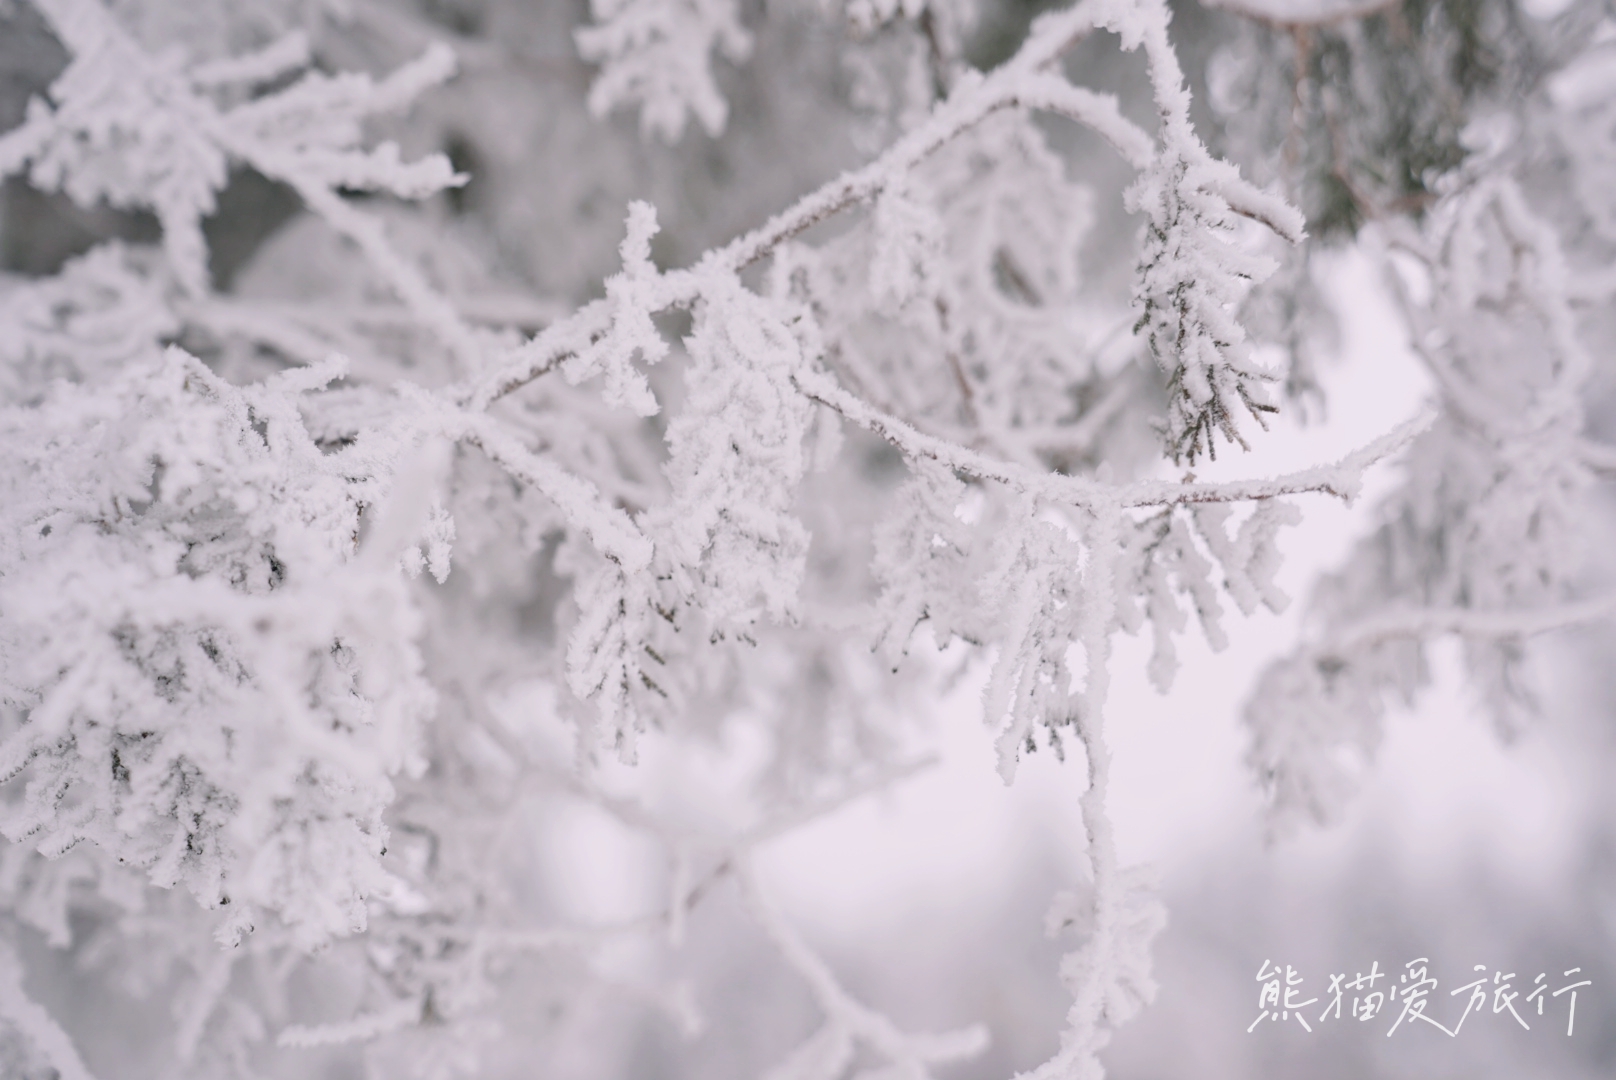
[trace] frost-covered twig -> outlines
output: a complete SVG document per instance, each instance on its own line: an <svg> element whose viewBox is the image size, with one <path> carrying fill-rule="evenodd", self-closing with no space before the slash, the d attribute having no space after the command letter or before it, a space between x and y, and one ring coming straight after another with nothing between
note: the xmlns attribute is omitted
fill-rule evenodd
<svg viewBox="0 0 1616 1080"><path fill-rule="evenodd" d="M825 1027L768 1074L770 1080L831 1080L841 1074L854 1057L855 1041L865 1043L903 1075L920 1079L932 1075L927 1067L972 1057L988 1045L988 1033L980 1025L942 1034L904 1034L891 1020L854 999L844 990L827 965L791 928L760 892L749 855L736 860L736 876L749 912L790 967L806 981L827 1022Z"/></svg>
<svg viewBox="0 0 1616 1080"><path fill-rule="evenodd" d="M832 408L851 421L879 435L909 456L927 458L970 476L1001 482L1013 489L1040 498L1091 509L1113 492L1121 506L1132 508L1256 500L1319 491L1351 502L1359 489L1364 471L1401 450L1432 423L1432 416L1415 417L1335 462L1268 479L1210 483L1198 482L1135 481L1122 485L1107 485L1089 478L1038 472L1015 463L999 461L955 443L919 432L902 420L882 414L821 374L801 373L795 379L807 396Z"/></svg>
<svg viewBox="0 0 1616 1080"><path fill-rule="evenodd" d="M289 1048L303 1049L365 1042L420 1021L422 1006L418 1000L404 1000L392 1006L342 1022L316 1025L294 1024L283 1028L277 1038L278 1045Z"/></svg>
<svg viewBox="0 0 1616 1080"><path fill-rule="evenodd" d="M1523 638L1604 620L1616 616L1616 596L1604 596L1558 604L1503 610L1490 610L1465 607L1391 609L1349 624L1334 631L1315 651L1321 662L1399 638L1422 639L1444 634L1482 638Z"/></svg>
<svg viewBox="0 0 1616 1080"><path fill-rule="evenodd" d="M20 960L9 943L0 942L0 1017L29 1040L61 1080L94 1080L69 1036L41 1006L27 996L22 986L23 970Z"/></svg>

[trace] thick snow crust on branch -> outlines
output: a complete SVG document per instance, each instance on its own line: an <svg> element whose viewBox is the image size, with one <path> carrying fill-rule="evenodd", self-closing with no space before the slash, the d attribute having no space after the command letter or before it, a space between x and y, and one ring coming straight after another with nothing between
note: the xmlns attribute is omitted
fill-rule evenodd
<svg viewBox="0 0 1616 1080"><path fill-rule="evenodd" d="M1089 879L1051 908L1051 925L1078 937L1060 970L1072 1002L1060 1050L1034 1076L1099 1078L1109 1033L1154 998L1149 949L1166 920L1146 868L1121 866L1107 811L1106 712L1115 635L1150 635L1149 678L1167 692L1191 615L1215 649L1229 641L1228 611L1283 610L1281 537L1313 495L1354 500L1367 470L1400 455L1403 480L1369 537L1312 599L1311 637L1268 671L1251 702L1252 762L1281 816L1333 814L1374 751L1388 700L1421 687L1429 638L1455 632L1502 729L1525 722L1524 637L1613 612L1580 592L1581 500L1616 457L1583 437L1582 401L1593 363L1579 321L1599 290L1574 284L1560 223L1536 209L1505 144L1478 127L1426 213L1378 220L1371 230L1438 393L1433 412L1332 463L1233 482L1153 479L1151 470L1256 439L1285 373L1259 364L1246 304L1282 249L1310 241L1302 214L1202 141L1162 0L1088 0L1041 15L1005 62L985 72L967 62L966 33L989 6L903 0L807 5L867 58L903 60L898 132L882 149L676 268L660 264L658 211L629 203L615 271L582 303L494 295L492 271L456 269L447 193L474 202L474 170L379 137L394 116L453 92L452 76L516 62L443 14L365 2L328 19L220 2L229 48L163 35L128 2L36 0L68 64L0 141L0 173L80 204L150 213L157 242L105 241L47 273L0 282L0 832L0 1059L89 1076L63 1027L24 993L18 926L66 949L92 925L100 950L162 972L175 997L174 1075L294 1074L316 1052L350 1047L374 1077L478 1075L500 989L523 957L559 1010L613 981L604 954L625 942L682 948L689 913L727 882L781 965L807 985L822 1025L768 1074L776 1080L836 1080L870 1058L881 1076L922 1077L985 1046L982 1029L910 1034L849 992L770 898L753 854L772 839L920 769L909 719L940 693L935 663L904 659L917 643L960 644L989 671L981 707L1007 784L1024 756L1045 746L1081 770ZM769 33L729 0L599 0L574 45L595 69L588 110L638 109L642 133L669 142L719 134L730 118L712 59L743 64ZM634 917L579 922L525 901L540 798L588 807L665 855L668 879L655 907ZM759 745L743 806L708 826L602 781L605 756L635 765L667 745L730 746ZM287 191L305 215L265 244L240 289L219 280L205 225L243 168ZM1142 62L1153 117L1080 82L1066 58L1097 31ZM1074 169L1056 133L1066 124L1091 132L1132 181L1115 207ZM1091 241L1124 210L1137 215L1131 298L1105 296ZM288 1004L295 973L311 970L349 987L341 1015L313 1018ZM685 983L637 991L685 1030L701 1022ZM370 33L409 59L378 76L337 46ZM1609 89L1574 66L1546 94L1597 110ZM303 293L263 295L272 257L286 260ZM542 720L566 724L572 760L543 741Z"/></svg>

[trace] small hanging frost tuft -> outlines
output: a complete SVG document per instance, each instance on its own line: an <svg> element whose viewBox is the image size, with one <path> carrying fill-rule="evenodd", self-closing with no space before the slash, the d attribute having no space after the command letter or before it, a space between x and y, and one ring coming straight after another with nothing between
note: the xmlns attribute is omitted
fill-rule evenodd
<svg viewBox="0 0 1616 1080"><path fill-rule="evenodd" d="M1124 197L1128 210L1146 215L1138 280L1135 287L1136 334L1143 333L1154 358L1167 379L1166 449L1174 461L1194 461L1203 453L1215 458L1215 436L1246 447L1237 419L1242 409L1265 427L1264 414L1276 412L1263 384L1276 377L1253 362L1246 334L1234 314L1250 283L1264 279L1277 267L1273 260L1243 252L1229 240L1237 214L1259 221L1285 240L1296 244L1306 235L1303 216L1286 202L1243 181L1233 165L1212 157L1192 127L1183 73L1167 35L1168 12L1164 3L1107 4L1111 25L1123 38L1124 48L1144 47L1161 120L1161 150Z"/></svg>
<svg viewBox="0 0 1616 1080"><path fill-rule="evenodd" d="M873 569L881 588L878 610L881 629L875 645L886 664L896 668L920 622L931 621L937 642L946 643L953 635L980 640L983 629L976 625L979 609L970 568L974 532L956 513L968 494L967 486L947 468L925 458L911 462L912 477L897 493L891 513L875 528Z"/></svg>
<svg viewBox="0 0 1616 1080"><path fill-rule="evenodd" d="M440 506L434 506L422 530L420 541L406 548L401 556L401 566L410 577L416 578L425 568L440 585L446 581L450 571L452 550L455 533L454 519Z"/></svg>
<svg viewBox="0 0 1616 1080"><path fill-rule="evenodd" d="M654 325L650 314L664 305L658 302L659 274L651 260L651 240L658 230L655 207L641 201L631 202L626 223L626 235L619 248L624 269L606 281L606 293L612 307L610 328L597 340L561 365L567 380L575 385L597 374L604 374L606 402L649 417L660 408L644 376L632 365L636 355L650 365L666 357L669 347Z"/></svg>
<svg viewBox="0 0 1616 1080"><path fill-rule="evenodd" d="M670 504L651 515L651 529L677 589L698 604L716 627L744 627L760 619L789 623L794 617L810 537L792 509L809 463L804 441L813 420L813 404L792 384L792 376L806 366L805 344L814 340L809 316L786 301L761 298L730 277L712 280L695 312L695 326L686 343L691 360L686 376L688 395L684 409L668 426Z"/></svg>
<svg viewBox="0 0 1616 1080"><path fill-rule="evenodd" d="M1290 502L1263 498L1230 537L1227 530L1232 512L1226 504L1208 503L1190 509L1168 508L1137 521L1126 532L1118 574L1129 587L1118 592L1116 619L1119 628L1136 633L1147 618L1151 625L1154 649L1147 670L1154 688L1165 694L1170 688L1178 666L1174 637L1185 630L1189 622L1176 597L1188 598L1211 648L1221 651L1229 642L1222 624L1222 593L1228 593L1243 615L1252 615L1259 603L1276 613L1288 606L1289 598L1273 582L1282 561L1274 542L1279 528L1300 522L1300 513ZM1222 570L1221 580L1214 579L1214 570Z"/></svg>
<svg viewBox="0 0 1616 1080"><path fill-rule="evenodd" d="M1264 384L1275 376L1254 362L1245 332L1233 314L1249 283L1265 278L1275 267L1271 260L1241 253L1227 239L1234 217L1217 184L1237 177L1232 166L1208 159L1202 151L1189 161L1169 151L1127 192L1128 209L1147 215L1139 278L1135 289L1136 333L1142 332L1159 367L1167 377L1168 407L1165 436L1172 460L1193 462L1203 453L1215 458L1217 433L1244 448L1248 446L1236 423L1242 410L1265 426L1264 414L1276 412Z"/></svg>
<svg viewBox="0 0 1616 1080"><path fill-rule="evenodd" d="M582 58L602 65L589 91L589 109L599 118L622 106L639 107L641 132L672 144L680 138L691 114L711 137L723 133L729 110L710 70L710 55L715 49L731 62L740 63L751 54L752 38L741 25L735 0L591 0L590 9L596 25L576 31L577 44Z"/></svg>
<svg viewBox="0 0 1616 1080"><path fill-rule="evenodd" d="M1156 871L1146 865L1123 868L1116 883L1117 895L1112 897L1085 944L1063 958L1060 969L1061 979L1081 1002L1090 986L1098 987L1099 1015L1109 1027L1119 1026L1154 1001L1159 987L1152 973L1151 949L1155 939L1167 925L1167 912L1159 897Z"/></svg>
<svg viewBox="0 0 1616 1080"><path fill-rule="evenodd" d="M1077 726L1081 718L1082 698L1076 693L1067 654L1078 640L1082 612L1086 601L1082 547L1060 526L1043 518L1040 507L1030 499L1018 499L1009 507L1013 516L994 540L990 568L981 586L980 603L996 616L998 653L984 692L984 717L990 725L1003 725L996 741L999 774L1006 784L1012 783L1022 751L1034 749L1040 727L1057 755L1063 755L1062 730Z"/></svg>
<svg viewBox="0 0 1616 1080"><path fill-rule="evenodd" d="M928 286L943 260L943 225L938 215L915 191L890 188L877 199L874 208L874 238L869 271L869 284L876 301L889 310L898 310L925 293L935 291L935 285Z"/></svg>

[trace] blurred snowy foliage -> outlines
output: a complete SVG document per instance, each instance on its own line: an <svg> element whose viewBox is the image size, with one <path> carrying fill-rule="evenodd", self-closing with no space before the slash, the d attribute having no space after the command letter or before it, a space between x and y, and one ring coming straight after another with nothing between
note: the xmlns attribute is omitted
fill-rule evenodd
<svg viewBox="0 0 1616 1080"><path fill-rule="evenodd" d="M1317 493L1352 500L1371 466L1403 455L1376 528L1310 598L1306 637L1253 690L1251 762L1280 824L1335 815L1374 756L1388 702L1420 692L1430 641L1454 634L1502 733L1531 722L1528 637L1616 612L1585 563L1591 491L1616 457L1584 429L1611 301L1616 27L1592 1L1533 15L1504 0L1225 3L1180 41L1164 0L1087 0L1065 7L986 0L597 0L582 8L504 0L9 0L0 10L0 773L0 1071L75 1079L94 1074L31 985L160 1001L172 1027L140 1048L129 1076L501 1076L567 1024L587 1026L604 993L629 994L688 1034L717 1023L678 972L689 920L724 890L820 1014L807 1041L771 1047L773 1080L922 1076L983 1049L986 1031L908 1032L848 990L769 899L751 864L767 841L924 767L927 713L955 677L932 648L990 668L982 704L1005 781L1041 746L1083 771L1088 880L1051 910L1079 938L1059 970L1072 1001L1058 1051L1033 1076L1097 1078L1110 1031L1153 1000L1150 948L1166 917L1144 869L1120 865L1107 814L1106 700L1116 634L1149 634L1151 681L1169 692L1191 613L1215 649L1228 641L1225 611L1282 610L1280 537ZM1349 241L1379 259L1437 393L1429 414L1328 465L1220 483L1181 473L1318 395L1311 358L1329 351L1329 321L1309 253ZM567 847L544 839L566 805L641 837L666 872L635 913L564 910ZM597 1076L629 1064L604 1051L554 1072ZM513 1034L502 1002L515 986L537 1011ZM717 757L722 781L667 762Z"/></svg>

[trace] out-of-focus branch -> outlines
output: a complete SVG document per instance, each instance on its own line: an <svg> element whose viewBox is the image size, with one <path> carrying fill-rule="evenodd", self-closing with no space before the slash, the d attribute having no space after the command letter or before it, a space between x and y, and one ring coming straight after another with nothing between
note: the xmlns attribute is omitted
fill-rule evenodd
<svg viewBox="0 0 1616 1080"><path fill-rule="evenodd" d="M1509 610L1486 610L1460 607L1446 608L1413 608L1389 611L1346 626L1332 635L1317 651L1322 656L1334 656L1399 638L1425 638L1448 634L1478 638L1507 638L1526 637L1616 617L1616 594L1553 605Z"/></svg>

